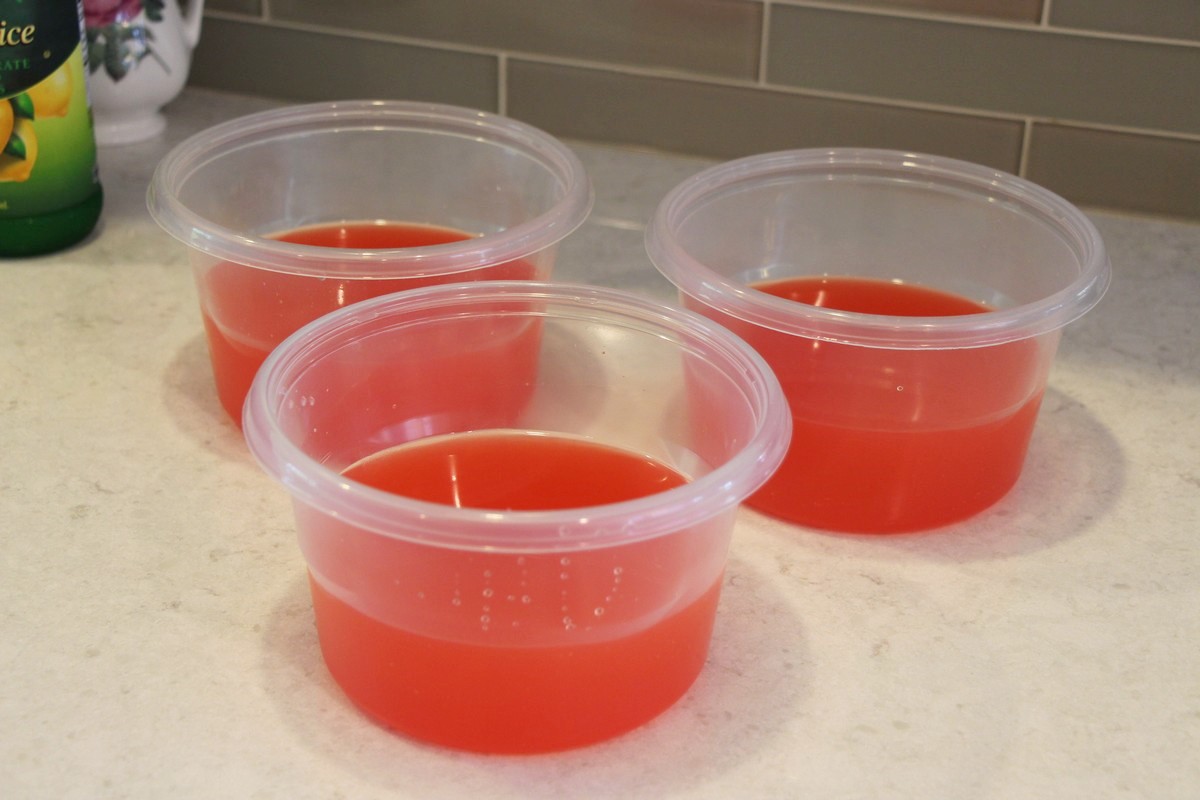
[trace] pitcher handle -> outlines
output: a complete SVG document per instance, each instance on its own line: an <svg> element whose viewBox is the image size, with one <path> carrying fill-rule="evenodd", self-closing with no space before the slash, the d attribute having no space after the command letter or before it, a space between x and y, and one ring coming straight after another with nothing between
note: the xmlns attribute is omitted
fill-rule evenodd
<svg viewBox="0 0 1200 800"><path fill-rule="evenodd" d="M183 15L183 37L189 49L194 49L198 43L200 35L203 14L204 0L186 0L186 11Z"/></svg>

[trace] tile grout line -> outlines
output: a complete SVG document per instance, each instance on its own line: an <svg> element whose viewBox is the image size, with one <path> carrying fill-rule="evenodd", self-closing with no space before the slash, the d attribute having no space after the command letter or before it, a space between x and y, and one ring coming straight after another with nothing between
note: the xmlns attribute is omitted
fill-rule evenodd
<svg viewBox="0 0 1200 800"><path fill-rule="evenodd" d="M1028 116L1024 121L1023 126L1022 135L1018 157L1018 164L1016 173L1019 177L1026 178L1029 160L1032 135L1034 124L1034 118Z"/></svg>
<svg viewBox="0 0 1200 800"><path fill-rule="evenodd" d="M497 56L497 113L503 116L507 116L508 100L508 54L502 51Z"/></svg>
<svg viewBox="0 0 1200 800"><path fill-rule="evenodd" d="M1039 23L1040 27L1045 28L1050 27L1050 21L1052 10L1052 6L1053 0L1043 0Z"/></svg>
<svg viewBox="0 0 1200 800"><path fill-rule="evenodd" d="M759 54L756 83L761 86L765 86L767 82L768 51L771 19L771 12L772 4L771 0L764 0L761 21L762 22L759 43Z"/></svg>

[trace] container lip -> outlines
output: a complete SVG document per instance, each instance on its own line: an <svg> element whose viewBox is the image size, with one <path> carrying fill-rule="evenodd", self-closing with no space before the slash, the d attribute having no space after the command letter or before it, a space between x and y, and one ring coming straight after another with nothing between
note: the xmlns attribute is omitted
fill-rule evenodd
<svg viewBox="0 0 1200 800"><path fill-rule="evenodd" d="M292 105L246 115L216 125L194 134L174 147L156 166L147 191L147 205L152 218L172 237L215 258L264 269L305 275L368 278L414 277L450 274L528 256L560 241L583 223L593 206L591 182L579 157L562 142L532 125L485 111L436 103L363 99ZM198 169L229 151L277 136L305 131L342 128L362 129L404 128L449 134L508 146L541 163L562 185L562 199L545 213L504 230L454 243L408 248L361 250L301 245L241 234L203 218L179 200L179 190Z"/></svg>
<svg viewBox="0 0 1200 800"><path fill-rule="evenodd" d="M250 389L243 411L243 431L250 450L265 472L286 486L295 499L351 524L388 537L447 548L482 551L554 552L604 548L657 537L698 524L737 504L763 484L781 463L790 441L791 416L781 386L764 360L746 343L726 329L698 315L621 291L578 284L525 281L482 281L431 286L382 296L335 311L303 327L278 346L264 362ZM285 434L274 415L287 384L306 363L314 346L337 342L363 321L411 310L454 306L460 315L462 307L499 301L521 300L547 304L550 309L530 313L545 317L615 315L633 327L680 339L689 352L705 351L740 388L757 418L754 434L731 459L709 473L673 489L629 501L581 508L539 511L498 511L455 507L411 499L353 482L307 455Z"/></svg>
<svg viewBox="0 0 1200 800"><path fill-rule="evenodd" d="M684 294L746 322L802 337L870 347L897 349L956 348L985 346L1041 335L1071 323L1097 304L1109 285L1111 269L1104 243L1093 223L1077 207L1055 193L1013 174L961 160L905 151L865 148L813 148L765 153L716 164L684 180L663 197L646 231L646 249L653 264ZM1079 257L1079 277L1060 290L1033 303L974 315L943 317L919 317L864 314L804 305L768 294L730 280L693 258L675 238L673 232L704 199L716 192L731 192L791 176L803 176L812 180L859 180L867 178L909 181L949 191L968 192L1011 206L1051 227Z"/></svg>

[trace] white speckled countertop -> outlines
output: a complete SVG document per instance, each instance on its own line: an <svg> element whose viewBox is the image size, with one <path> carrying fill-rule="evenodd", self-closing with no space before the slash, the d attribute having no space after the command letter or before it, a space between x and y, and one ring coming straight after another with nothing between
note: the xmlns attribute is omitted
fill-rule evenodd
<svg viewBox="0 0 1200 800"><path fill-rule="evenodd" d="M101 152L107 209L97 234L75 249L37 259L0 263L0 798L628 798L1196 798L1200 792L1200 225L1094 213L1115 262L1109 297L1065 334L1023 477L1006 500L970 523L922 535L859 537L816 533L741 512L709 663L690 693L663 717L611 743L560 755L514 758L469 756L414 744L370 724L348 704L322 666L287 495L256 466L214 397L192 281L182 246L160 233L145 211L144 194L153 166L171 145L196 129L265 106L261 100L190 90L170 108L165 139ZM668 188L709 162L591 145L577 145L598 189L593 221L563 247L556 278L625 287L673 302L673 291L643 256L641 225Z"/></svg>

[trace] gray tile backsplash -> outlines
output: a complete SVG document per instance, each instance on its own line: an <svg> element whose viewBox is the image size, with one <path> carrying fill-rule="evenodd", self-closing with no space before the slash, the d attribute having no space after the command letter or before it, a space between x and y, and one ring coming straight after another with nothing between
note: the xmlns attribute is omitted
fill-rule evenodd
<svg viewBox="0 0 1200 800"><path fill-rule="evenodd" d="M1018 122L860 102L852 102L771 90L705 83L667 77L631 75L606 70L515 60L509 62L509 113L567 137L596 139L721 158L734 158L759 152L808 147L854 146L930 150L1012 171L1017 170L1023 127Z"/></svg>
<svg viewBox="0 0 1200 800"><path fill-rule="evenodd" d="M754 79L758 63L761 34L761 3L744 0L481 0L451 3L444 0L362 0L352 3L332 3L309 0L270 0L271 19L399 36L512 53L549 56L633 66L677 69L705 75Z"/></svg>
<svg viewBox="0 0 1200 800"><path fill-rule="evenodd" d="M346 4L321 0L207 0L204 28L190 80L196 85L295 100L375 96L446 102L504 112L567 138L633 144L718 159L793 147L859 145L915 150L963 158L1027 175L1081 204L1200 219L1200 0L841 0L362 0Z"/></svg>
<svg viewBox="0 0 1200 800"><path fill-rule="evenodd" d="M1200 220L1200 149L1195 143L1164 137L1137 136L1124 133L1050 124L1038 124L1033 127L1027 177L1084 205L1108 206L1114 196L1120 197L1122 209L1158 215L1180 216Z"/></svg>
<svg viewBox="0 0 1200 800"><path fill-rule="evenodd" d="M299 30L219 18L206 18L203 23L202 44L195 52L190 80L200 85L226 88L290 100L389 98L442 102L478 108L495 108L497 104L498 65L495 58L484 54L442 49L311 30Z"/></svg>
<svg viewBox="0 0 1200 800"><path fill-rule="evenodd" d="M1041 17L1043 0L825 0L826 4L849 6L884 8L895 10L911 10L970 16L993 19L1027 22L1037 22Z"/></svg>
<svg viewBox="0 0 1200 800"><path fill-rule="evenodd" d="M1200 42L1200 2L1193 0L1053 0L1050 10L1051 24L1078 29L1179 39Z"/></svg>
<svg viewBox="0 0 1200 800"><path fill-rule="evenodd" d="M224 11L258 15L262 13L264 0L207 0L205 6L208 11Z"/></svg>
<svg viewBox="0 0 1200 800"><path fill-rule="evenodd" d="M988 26L876 14L848 14L838 10L780 6L773 12L767 74L768 83L1025 116L1121 126L1139 126L1200 135L1200 50L1109 38L1046 32L1036 27ZM854 54L847 54L847 42L853 42Z"/></svg>

